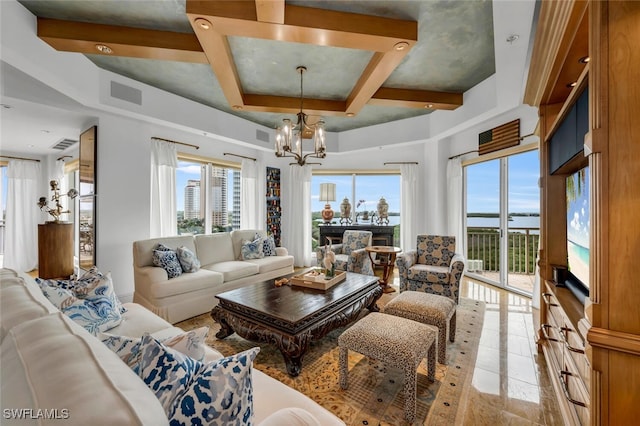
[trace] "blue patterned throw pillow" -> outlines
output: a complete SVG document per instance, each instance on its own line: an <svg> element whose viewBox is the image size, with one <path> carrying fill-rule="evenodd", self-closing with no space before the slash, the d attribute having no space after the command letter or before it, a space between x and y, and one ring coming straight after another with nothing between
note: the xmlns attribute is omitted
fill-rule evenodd
<svg viewBox="0 0 640 426"><path fill-rule="evenodd" d="M255 259L259 259L264 257L263 246L263 242L261 238L258 238L253 241L243 240L241 250L242 259L245 260Z"/></svg>
<svg viewBox="0 0 640 426"><path fill-rule="evenodd" d="M167 273L169 279L177 277L182 274L182 267L178 259L176 252L165 247L160 244L153 250L153 263L155 266L162 267Z"/></svg>
<svg viewBox="0 0 640 426"><path fill-rule="evenodd" d="M101 333L97 336L104 344L121 358L135 373L139 375L139 370L141 354L141 338L115 335L107 333ZM179 334L173 337L160 340L162 344L173 349L198 361L203 361L205 356L205 341L209 328L205 326L200 328Z"/></svg>
<svg viewBox="0 0 640 426"><path fill-rule="evenodd" d="M142 338L140 376L147 385L155 394L165 409L171 425L196 424L219 425L244 425L252 423L253 413L253 398L251 376L252 363L260 349L256 347L229 357L207 364L196 361L164 345L146 333Z"/></svg>
<svg viewBox="0 0 640 426"><path fill-rule="evenodd" d="M197 257L195 253L186 247L180 245L176 251L179 262L184 272L189 273L197 272L200 268L201 264Z"/></svg>
<svg viewBox="0 0 640 426"><path fill-rule="evenodd" d="M263 253L265 257L270 256L276 256L276 247L273 235L269 235L263 239ZM255 238L260 238L258 234L257 233Z"/></svg>
<svg viewBox="0 0 640 426"><path fill-rule="evenodd" d="M37 278L36 281L40 287L43 293L52 304L71 319L83 327L93 335L97 335L97 333L106 331L120 324L122 320L122 316L119 309L113 303L110 294L106 293L104 297L91 300L77 298L72 291L59 287L49 285L48 281Z"/></svg>

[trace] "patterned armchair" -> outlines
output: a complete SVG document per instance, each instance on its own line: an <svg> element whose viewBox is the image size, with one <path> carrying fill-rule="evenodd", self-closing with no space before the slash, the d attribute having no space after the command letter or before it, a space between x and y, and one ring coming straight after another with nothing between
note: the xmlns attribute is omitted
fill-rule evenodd
<svg viewBox="0 0 640 426"><path fill-rule="evenodd" d="M350 230L346 230L343 235L342 243L332 245L331 248L336 255L336 270L340 270L359 273L367 275L374 275L373 267L365 247L370 246L372 239L372 232L368 231ZM317 250L317 257L318 265L322 267L325 254L325 246L319 246Z"/></svg>
<svg viewBox="0 0 640 426"><path fill-rule="evenodd" d="M400 281L400 291L420 291L445 296L458 303L460 282L462 277L465 265L465 260L463 256L455 253L455 236L417 235L417 250L411 250L399 255L395 261L398 268Z"/></svg>

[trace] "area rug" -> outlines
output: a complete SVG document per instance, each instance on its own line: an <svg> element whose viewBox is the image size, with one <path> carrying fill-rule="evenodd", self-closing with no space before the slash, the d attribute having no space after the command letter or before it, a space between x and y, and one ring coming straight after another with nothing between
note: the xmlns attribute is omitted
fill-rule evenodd
<svg viewBox="0 0 640 426"><path fill-rule="evenodd" d="M372 360L349 350L349 390L342 390L338 383L338 357L337 338L345 328L336 329L319 341L313 343L303 360L301 374L294 379L287 374L281 353L273 346L266 344L257 344L246 340L235 334L221 340L214 337L219 327L207 313L175 325L188 330L206 325L211 328L206 342L226 356L260 345L261 350L254 362L254 367L306 395L338 416L348 425L410 425L403 417L404 398L403 393L403 373L401 369L383 362ZM455 342L447 344L448 365L437 364L436 379L433 383L427 379L426 360L422 362L418 370L416 418L415 425L451 425L456 423L456 417L467 387L472 377L484 316L484 302L461 298L457 311L457 329ZM382 297L377 305L382 306L397 292Z"/></svg>

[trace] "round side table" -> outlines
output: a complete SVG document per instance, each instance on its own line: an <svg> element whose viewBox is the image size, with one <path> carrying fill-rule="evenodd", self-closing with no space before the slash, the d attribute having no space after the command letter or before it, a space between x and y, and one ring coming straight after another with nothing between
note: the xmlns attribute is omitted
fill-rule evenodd
<svg viewBox="0 0 640 426"><path fill-rule="evenodd" d="M389 278L392 274L395 263L396 255L402 251L399 247L387 246L369 246L365 248L374 267L379 266L383 267L383 275L379 282L383 289L383 293L390 293L395 291L395 289L389 285ZM373 259L372 253L376 253L376 260Z"/></svg>

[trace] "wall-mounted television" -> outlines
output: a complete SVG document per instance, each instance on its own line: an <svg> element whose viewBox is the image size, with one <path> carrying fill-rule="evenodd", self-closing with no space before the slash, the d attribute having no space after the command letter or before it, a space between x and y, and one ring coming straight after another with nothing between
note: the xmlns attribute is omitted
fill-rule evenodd
<svg viewBox="0 0 640 426"><path fill-rule="evenodd" d="M585 167L568 176L566 180L567 231L568 276L565 284L576 296L583 303L589 292L590 224L590 211L589 194L590 190L589 173L589 168Z"/></svg>

